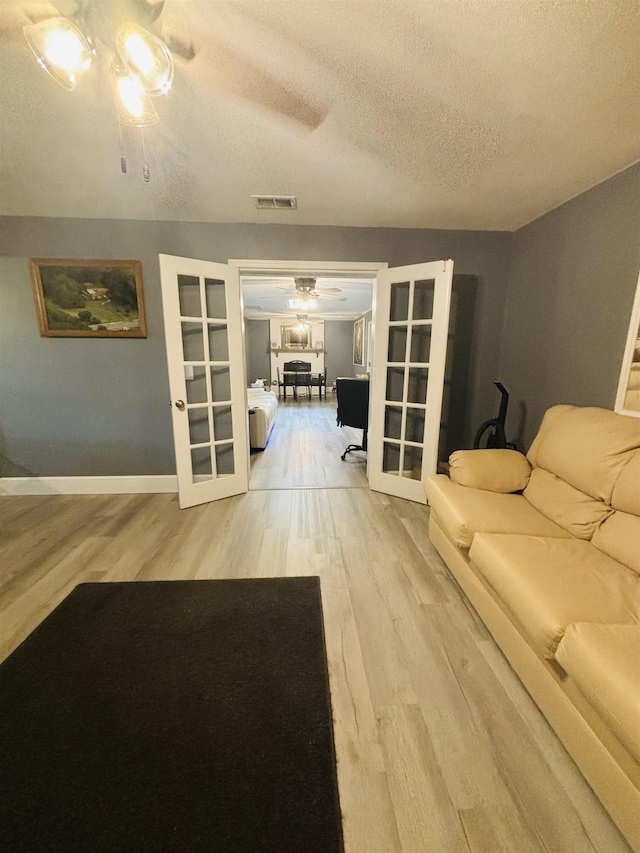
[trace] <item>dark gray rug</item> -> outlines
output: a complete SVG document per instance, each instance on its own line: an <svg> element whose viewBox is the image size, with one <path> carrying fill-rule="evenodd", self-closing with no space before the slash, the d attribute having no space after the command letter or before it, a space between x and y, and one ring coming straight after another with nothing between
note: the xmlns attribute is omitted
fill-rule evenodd
<svg viewBox="0 0 640 853"><path fill-rule="evenodd" d="M15 853L125 853L200 853L341 853L343 847L319 581L306 578L80 584L0 667L0 850Z"/></svg>

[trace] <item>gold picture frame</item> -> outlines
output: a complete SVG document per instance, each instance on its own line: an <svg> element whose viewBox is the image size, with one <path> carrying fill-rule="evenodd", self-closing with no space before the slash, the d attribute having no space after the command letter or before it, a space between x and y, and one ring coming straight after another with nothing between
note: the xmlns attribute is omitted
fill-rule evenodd
<svg viewBox="0 0 640 853"><path fill-rule="evenodd" d="M615 411L622 414L640 417L640 275L639 275L623 359L615 403Z"/></svg>
<svg viewBox="0 0 640 853"><path fill-rule="evenodd" d="M364 366L364 334L365 318L362 317L354 322L353 356L353 364L359 366Z"/></svg>
<svg viewBox="0 0 640 853"><path fill-rule="evenodd" d="M41 337L94 337L147 338L142 279L141 261L133 260L30 259L31 276Z"/></svg>

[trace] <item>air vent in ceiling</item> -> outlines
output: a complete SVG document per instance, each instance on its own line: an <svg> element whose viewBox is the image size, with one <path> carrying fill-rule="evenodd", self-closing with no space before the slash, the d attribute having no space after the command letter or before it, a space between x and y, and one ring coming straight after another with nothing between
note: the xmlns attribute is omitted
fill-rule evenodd
<svg viewBox="0 0 640 853"><path fill-rule="evenodd" d="M297 209L297 200L295 196L279 196L253 195L252 197L255 201L257 209L272 209L293 210Z"/></svg>

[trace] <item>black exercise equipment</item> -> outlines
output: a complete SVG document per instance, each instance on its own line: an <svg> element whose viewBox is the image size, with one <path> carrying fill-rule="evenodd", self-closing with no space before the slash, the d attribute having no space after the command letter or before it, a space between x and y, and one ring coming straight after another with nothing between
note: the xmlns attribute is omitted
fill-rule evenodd
<svg viewBox="0 0 640 853"><path fill-rule="evenodd" d="M483 423L478 430L475 436L473 446L474 449L479 449L486 433L486 443L482 446L486 448L502 448L516 449L516 445L506 440L505 426L509 395L507 391L500 382L493 382L502 395L498 416Z"/></svg>

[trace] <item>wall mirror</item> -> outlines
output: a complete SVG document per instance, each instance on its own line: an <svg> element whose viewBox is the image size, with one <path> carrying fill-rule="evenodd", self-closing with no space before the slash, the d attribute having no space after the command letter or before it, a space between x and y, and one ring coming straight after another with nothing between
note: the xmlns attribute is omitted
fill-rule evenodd
<svg viewBox="0 0 640 853"><path fill-rule="evenodd" d="M281 326L281 344L282 348L293 349L304 349L312 347L312 335L310 326L306 331L297 331L294 326Z"/></svg>

